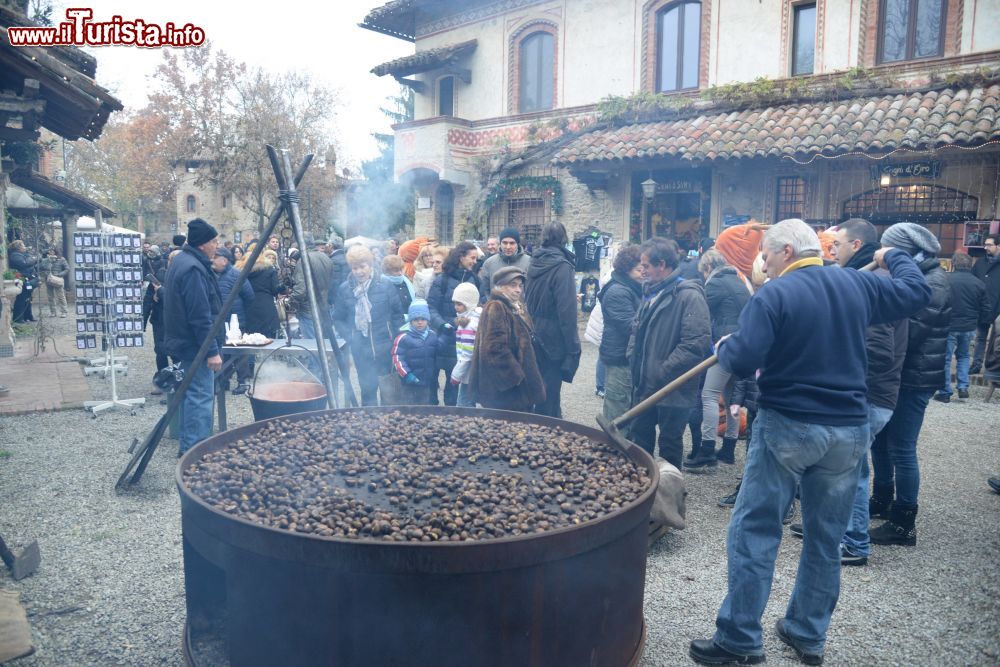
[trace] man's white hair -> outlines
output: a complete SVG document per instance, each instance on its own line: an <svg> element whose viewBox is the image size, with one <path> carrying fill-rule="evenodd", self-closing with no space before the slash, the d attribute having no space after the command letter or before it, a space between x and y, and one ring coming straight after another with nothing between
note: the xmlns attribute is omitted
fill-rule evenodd
<svg viewBox="0 0 1000 667"><path fill-rule="evenodd" d="M780 253L787 244L792 248L794 257L798 258L809 257L817 257L821 255L820 241L816 232L801 219L786 219L774 225L765 232L763 239L763 246L771 253Z"/></svg>

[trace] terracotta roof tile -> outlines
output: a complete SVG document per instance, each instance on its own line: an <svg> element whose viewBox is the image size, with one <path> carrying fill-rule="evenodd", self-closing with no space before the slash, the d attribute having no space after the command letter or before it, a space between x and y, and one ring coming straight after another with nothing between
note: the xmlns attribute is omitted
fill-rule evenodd
<svg viewBox="0 0 1000 667"><path fill-rule="evenodd" d="M1000 138L1000 83L989 86L938 91L922 91L833 102L800 103L722 113L705 112L695 117L599 129L581 135L559 150L553 159L556 164L571 165L604 161L637 160L666 155L677 155L689 160L701 160L838 153L862 150L885 150L899 147L918 148L955 143L978 143Z"/></svg>
<svg viewBox="0 0 1000 667"><path fill-rule="evenodd" d="M475 50L477 43L476 39L466 41L437 48L420 51L412 55L400 58L381 64L370 70L374 75L381 76L388 74L399 77L429 71L449 64Z"/></svg>

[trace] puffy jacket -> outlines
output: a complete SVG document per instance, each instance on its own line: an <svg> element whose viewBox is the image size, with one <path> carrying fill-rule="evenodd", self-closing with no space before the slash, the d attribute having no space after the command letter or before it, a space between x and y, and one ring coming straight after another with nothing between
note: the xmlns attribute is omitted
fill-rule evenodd
<svg viewBox="0 0 1000 667"><path fill-rule="evenodd" d="M982 257L978 259L973 267L972 272L975 276L982 280L985 286L988 299L992 308L991 316L991 320L1000 314L1000 255L995 260L991 261L989 257Z"/></svg>
<svg viewBox="0 0 1000 667"><path fill-rule="evenodd" d="M457 362L451 373L451 378L461 383L467 383L472 359L474 353L475 343L482 308L478 307L461 316L468 319L466 323L456 328L456 350Z"/></svg>
<svg viewBox="0 0 1000 667"><path fill-rule="evenodd" d="M167 353L173 358L188 361L193 360L210 331L213 322L221 311L222 299L218 284L209 259L200 251L185 245L172 262L167 272L161 294L163 302L163 318L165 326L164 343ZM208 351L208 357L219 355L225 338L224 329L220 327Z"/></svg>
<svg viewBox="0 0 1000 667"><path fill-rule="evenodd" d="M531 263L531 257L519 249L515 254L509 257L500 252L486 258L479 273L479 277L481 286L481 295L483 303L488 298L492 287L492 277L495 272L501 268L509 266L514 266L527 273Z"/></svg>
<svg viewBox="0 0 1000 667"><path fill-rule="evenodd" d="M957 332L974 331L979 326L987 327L993 318L992 308L986 292L985 283L967 270L961 270L946 274L951 294L952 312L950 331Z"/></svg>
<svg viewBox="0 0 1000 667"><path fill-rule="evenodd" d="M625 366L629 363L626 354L629 341L633 328L633 323L642 301L642 286L629 276L613 270L609 282L603 287L598 296L604 321L603 333L599 350L600 359L607 365L616 366Z"/></svg>
<svg viewBox="0 0 1000 667"><path fill-rule="evenodd" d="M919 263L919 267L931 289L931 299L928 305L909 318L908 344L902 372L901 385L909 388L940 389L943 385L943 375L942 370L945 366L946 347L951 318L951 294L946 275L937 258L928 258Z"/></svg>
<svg viewBox="0 0 1000 667"><path fill-rule="evenodd" d="M704 291L711 318L712 338L713 343L718 341L721 337L737 330L739 316L751 296L750 292L734 267L730 266L722 266L711 272L706 280Z"/></svg>
<svg viewBox="0 0 1000 667"><path fill-rule="evenodd" d="M65 258L61 257L46 257L40 261L38 265L41 276L45 278L49 275L60 277L65 279L68 275L69 271L69 265Z"/></svg>
<svg viewBox="0 0 1000 667"><path fill-rule="evenodd" d="M370 345L380 374L388 373L391 362L391 346L399 328L403 323L403 315L394 286L377 274L372 277L368 290L368 298L371 304L371 316L370 337L366 339L355 326L355 308L357 299L353 293L358 281L352 275L339 287L333 310L333 322L339 336L353 346L365 344Z"/></svg>
<svg viewBox="0 0 1000 667"><path fill-rule="evenodd" d="M437 345L436 334L432 331L427 330L425 336L411 330L407 330L396 336L392 349L392 359L393 369L403 379L412 372L423 384L429 386L434 376Z"/></svg>
<svg viewBox="0 0 1000 667"><path fill-rule="evenodd" d="M245 329L247 322L247 312L254 302L254 293L253 288L249 281L244 281L240 288L239 296L234 302L230 312L237 315L241 330ZM240 273L233 265L227 264L226 268L218 276L218 284L221 297L225 301L235 285Z"/></svg>
<svg viewBox="0 0 1000 667"><path fill-rule="evenodd" d="M711 345L711 329L709 312L701 284L692 280L683 280L672 276L648 290L648 299L638 311L635 331L629 342L628 354L630 361L633 386L633 404L638 403L709 356ZM695 406L699 399L697 382L690 381L659 401L657 406L683 408Z"/></svg>
<svg viewBox="0 0 1000 667"><path fill-rule="evenodd" d="M438 335L439 358L447 360L456 359L454 321L457 315L453 302L453 295L456 288L460 283L471 282L479 289L479 281L474 272L460 268L448 274L444 273L437 274L427 294L427 302L430 312L430 326Z"/></svg>
<svg viewBox="0 0 1000 667"><path fill-rule="evenodd" d="M538 345L549 360L558 361L571 356L578 362L581 351L577 321L577 308L574 264L571 255L564 248L542 247L533 254L527 276L525 291L525 305L533 323Z"/></svg>
<svg viewBox="0 0 1000 667"><path fill-rule="evenodd" d="M10 251L8 258L9 267L15 271L19 272L26 278L33 278L36 273L36 266L39 260L26 252Z"/></svg>

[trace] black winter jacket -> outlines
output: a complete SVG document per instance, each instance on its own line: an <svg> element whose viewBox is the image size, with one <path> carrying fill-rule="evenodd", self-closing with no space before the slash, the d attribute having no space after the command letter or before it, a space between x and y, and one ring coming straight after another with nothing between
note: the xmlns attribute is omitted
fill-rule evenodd
<svg viewBox="0 0 1000 667"><path fill-rule="evenodd" d="M218 284L209 259L200 251L185 245L170 265L161 294L163 302L163 317L165 326L164 343L167 352L172 358L187 361L193 360L203 342L208 336L212 324L221 310L222 299ZM209 357L220 354L225 338L224 329L220 328L208 351Z"/></svg>
<svg viewBox="0 0 1000 667"><path fill-rule="evenodd" d="M368 289L368 297L371 304L371 317L370 336L365 338L355 326L355 312L356 298L353 291L358 282L352 275L339 287L333 310L333 320L337 333L354 348L359 345L370 345L378 373L382 375L389 373L391 365L391 345L399 328L403 323L403 316L399 300L393 285L376 273L372 279Z"/></svg>
<svg viewBox="0 0 1000 667"><path fill-rule="evenodd" d="M454 308L453 297L455 289L459 284L467 282L473 283L479 289L479 280L474 271L467 271L460 267L449 274L441 273L436 276L427 294L427 302L430 312L430 326L438 334L438 357L442 360L453 360L457 359L454 322L457 314Z"/></svg>
<svg viewBox="0 0 1000 667"><path fill-rule="evenodd" d="M617 271L613 271L610 279L598 294L604 326L599 351L600 358L606 365L617 366L628 366L628 360L626 355L629 339L632 332L634 320L642 301L642 287L638 282Z"/></svg>
<svg viewBox="0 0 1000 667"><path fill-rule="evenodd" d="M973 275L982 280L985 286L988 299L992 309L990 320L994 320L996 316L1000 315L1000 257L991 262L988 257L981 257L976 262L972 270Z"/></svg>
<svg viewBox="0 0 1000 667"><path fill-rule="evenodd" d="M346 259L346 251L343 249L337 249L329 256L332 264L330 285L328 295L328 301L329 305L333 305L340 287L347 279L351 273L351 271Z"/></svg>
<svg viewBox="0 0 1000 667"><path fill-rule="evenodd" d="M709 312L701 284L692 280L681 280L672 276L647 291L648 300L642 305L637 315L635 331L629 343L629 352L633 389L633 405L649 396L709 356L711 345L711 329ZM692 380L665 397L656 404L662 407L687 408L695 406L699 399L698 382Z"/></svg>
<svg viewBox="0 0 1000 667"><path fill-rule="evenodd" d="M957 332L973 331L979 326L988 327L993 318L992 308L986 292L985 283L967 270L961 270L946 274L951 293L952 313L950 331Z"/></svg>
<svg viewBox="0 0 1000 667"><path fill-rule="evenodd" d="M722 336L732 333L738 329L739 316L751 296L749 291L733 266L723 266L713 271L709 276L705 284L704 293L711 317L712 339L713 343L718 341Z"/></svg>
<svg viewBox="0 0 1000 667"><path fill-rule="evenodd" d="M248 277L248 282L252 287L254 294L253 300L246 312L247 321L245 327L246 332L259 333L272 339L276 336L280 325L275 300L282 290L277 269L272 266L255 266Z"/></svg>
<svg viewBox="0 0 1000 667"><path fill-rule="evenodd" d="M908 319L902 319L895 322L872 324L867 327L865 340L867 363L867 397L869 402L894 411L897 402L901 379L901 373L906 353L908 334ZM859 270L873 261L874 252L880 247L875 244L864 244L846 265L847 269ZM877 269L874 273L887 277L892 276L886 269Z"/></svg>
<svg viewBox="0 0 1000 667"><path fill-rule="evenodd" d="M921 261L918 265L932 291L930 303L909 319L908 344L902 372L902 386L917 389L940 389L943 385L947 336L950 329L951 311L951 296L946 275L937 258L932 257Z"/></svg>
<svg viewBox="0 0 1000 667"><path fill-rule="evenodd" d="M37 275L37 267L38 259L26 252L10 251L8 258L9 267L15 271L19 272L27 279L34 279Z"/></svg>
<svg viewBox="0 0 1000 667"><path fill-rule="evenodd" d="M559 361L571 356L578 363L581 350L578 330L575 273L573 255L562 248L542 247L533 254L527 276L525 291L525 304L533 324L537 343L546 357L553 361Z"/></svg>

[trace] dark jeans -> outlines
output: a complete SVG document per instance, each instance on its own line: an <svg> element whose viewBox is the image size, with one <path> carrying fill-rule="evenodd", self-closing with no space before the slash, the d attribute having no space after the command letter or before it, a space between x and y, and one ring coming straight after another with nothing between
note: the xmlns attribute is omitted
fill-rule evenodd
<svg viewBox="0 0 1000 667"><path fill-rule="evenodd" d="M683 445L683 433L691 413L691 408L657 407L648 410L634 420L630 428L630 439L650 454L654 456L654 445L658 442L660 456L679 469L682 469ZM658 438L655 430L659 427Z"/></svg>
<svg viewBox="0 0 1000 667"><path fill-rule="evenodd" d="M551 360L539 351L537 355L537 362L542 378L546 394L546 398L544 402L535 405L534 413L541 415L562 418L561 405L562 366L563 360Z"/></svg>
<svg viewBox="0 0 1000 667"><path fill-rule="evenodd" d="M379 406L378 389L379 372L369 340L356 331L354 337L354 342L350 345L354 361L361 393L361 401L363 406Z"/></svg>
<svg viewBox="0 0 1000 667"><path fill-rule="evenodd" d="M430 405L438 405L439 380L442 370L445 376L443 393L444 403L445 406L456 406L458 397L458 386L451 383L451 374L458 360L451 357L451 359L437 359L436 366L431 382L430 389Z"/></svg>
<svg viewBox="0 0 1000 667"><path fill-rule="evenodd" d="M168 355L164 350L164 329L162 324L158 324L152 320L150 321L152 328L154 344L155 360L157 371L161 370L169 365L169 359Z"/></svg>
<svg viewBox="0 0 1000 667"><path fill-rule="evenodd" d="M974 349L971 363L970 372L974 374L981 373L988 341L989 324L985 326L977 326L976 332Z"/></svg>
<svg viewBox="0 0 1000 667"><path fill-rule="evenodd" d="M901 387L893 416L880 434L876 437L872 446L873 494L880 498L892 498L895 490L895 502L901 506L912 507L917 505L920 479L916 451L917 443L927 405L935 390L929 389Z"/></svg>
<svg viewBox="0 0 1000 667"><path fill-rule="evenodd" d="M16 296L12 308L12 320L16 322L34 321L32 310L32 299L33 291L25 283L21 293Z"/></svg>

